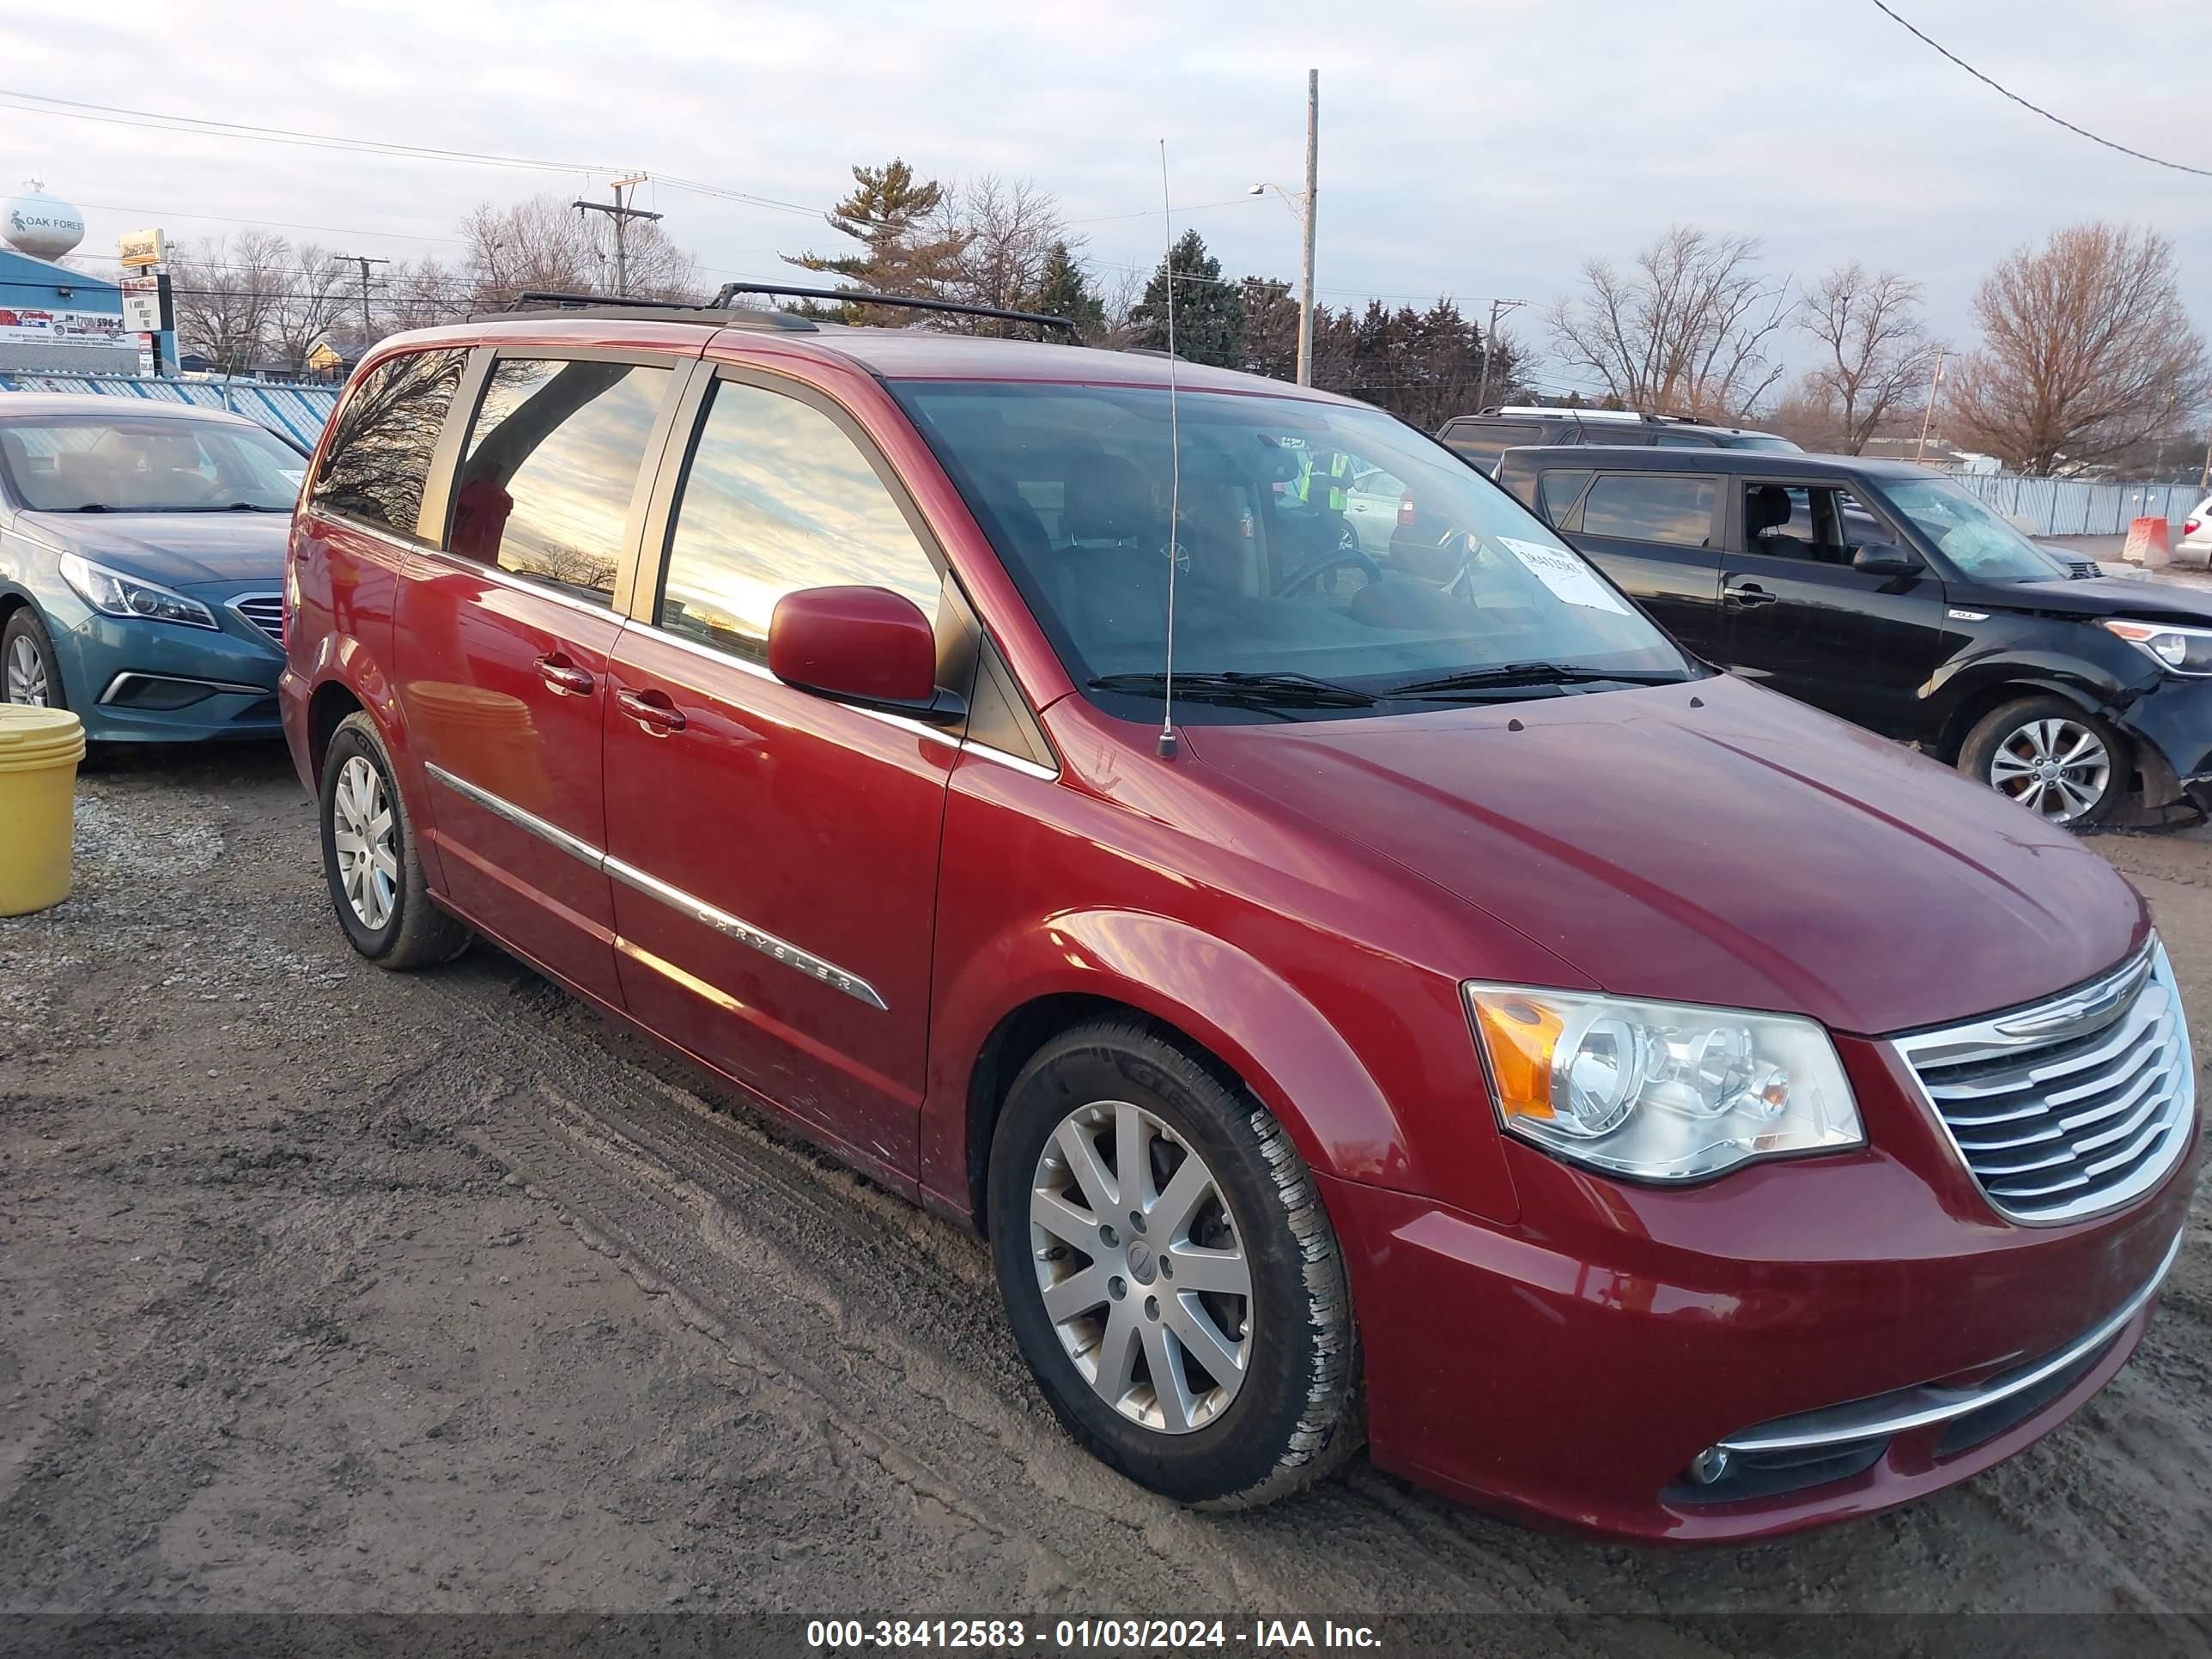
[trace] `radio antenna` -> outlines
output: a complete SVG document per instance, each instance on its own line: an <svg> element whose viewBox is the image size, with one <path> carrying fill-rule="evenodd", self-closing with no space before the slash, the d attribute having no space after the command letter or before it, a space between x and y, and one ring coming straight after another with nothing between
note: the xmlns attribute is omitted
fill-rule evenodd
<svg viewBox="0 0 2212 1659"><path fill-rule="evenodd" d="M1163 760L1175 760L1180 745L1173 724L1174 629L1177 568L1182 556L1179 544L1179 421L1176 365L1175 248L1165 142L1164 137L1159 142L1163 190L1163 215L1167 246L1164 267L1168 332L1167 365L1170 429L1170 480L1165 656L1163 685L1164 719L1157 751Z"/></svg>

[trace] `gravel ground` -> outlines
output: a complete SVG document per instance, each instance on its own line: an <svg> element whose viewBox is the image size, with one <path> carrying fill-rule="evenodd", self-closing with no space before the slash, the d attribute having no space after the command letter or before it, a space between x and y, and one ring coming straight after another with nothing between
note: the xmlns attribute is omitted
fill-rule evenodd
<svg viewBox="0 0 2212 1659"><path fill-rule="evenodd" d="M817 1158L490 949L425 975L392 977L353 958L327 912L308 805L280 753L256 748L112 761L79 783L77 893L60 908L0 927L0 1611L765 1609L819 1613L1491 1613L1539 1615L1514 1643L1519 1652L1580 1645L1551 1621L1589 1611L1666 1620L1765 1610L2204 1613L2212 1607L2212 1264L2207 1199L2136 1362L2069 1426L1995 1472L1904 1511L1761 1548L1651 1553L1540 1535L1418 1494L1365 1466L1259 1514L1187 1514L1118 1481L1072 1446L1048 1415L1008 1342L981 1245ZM2198 1030L2212 1028L2212 835L2194 831L2099 842L2154 902ZM1729 1646L1682 1632L1684 1653Z"/></svg>

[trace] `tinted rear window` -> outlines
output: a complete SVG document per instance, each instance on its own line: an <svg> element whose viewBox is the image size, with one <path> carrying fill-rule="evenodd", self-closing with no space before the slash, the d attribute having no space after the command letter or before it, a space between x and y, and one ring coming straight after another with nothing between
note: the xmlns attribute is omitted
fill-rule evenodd
<svg viewBox="0 0 2212 1659"><path fill-rule="evenodd" d="M1539 507L1543 516L1557 528L1567 529L1569 514L1593 474L1589 470L1561 470L1547 471L1542 477L1539 488Z"/></svg>
<svg viewBox="0 0 2212 1659"><path fill-rule="evenodd" d="M1505 448L1540 444L1544 441L1542 427L1534 424L1468 424L1448 428L1443 441L1452 449L1486 469L1493 465Z"/></svg>
<svg viewBox="0 0 2212 1659"><path fill-rule="evenodd" d="M1709 545L1717 486L1713 479L1686 474L1616 474L1601 477L1592 485L1582 507L1581 531L1585 535L1698 547Z"/></svg>
<svg viewBox="0 0 2212 1659"><path fill-rule="evenodd" d="M313 491L313 504L325 511L341 514L410 538L414 538L428 469L466 359L465 349L451 349L410 354L392 358L370 370L347 397L337 416Z"/></svg>

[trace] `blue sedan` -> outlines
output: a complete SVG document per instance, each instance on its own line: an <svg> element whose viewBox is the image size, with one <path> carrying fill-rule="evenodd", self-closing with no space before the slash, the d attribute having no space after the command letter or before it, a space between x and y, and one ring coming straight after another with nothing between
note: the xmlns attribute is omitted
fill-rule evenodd
<svg viewBox="0 0 2212 1659"><path fill-rule="evenodd" d="M180 740L280 735L275 688L282 666L282 581L290 514L307 459L255 422L213 410L102 397L0 393L0 685L8 702L73 708L93 740Z"/></svg>

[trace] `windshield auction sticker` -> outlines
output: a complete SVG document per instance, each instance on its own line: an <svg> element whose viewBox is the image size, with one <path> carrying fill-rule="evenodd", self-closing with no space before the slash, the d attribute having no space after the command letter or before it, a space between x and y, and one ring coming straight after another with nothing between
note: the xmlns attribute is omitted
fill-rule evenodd
<svg viewBox="0 0 2212 1659"><path fill-rule="evenodd" d="M1627 609L1575 553L1565 549L1500 536L1499 540L1555 596L1566 603L1619 614L1627 614Z"/></svg>

